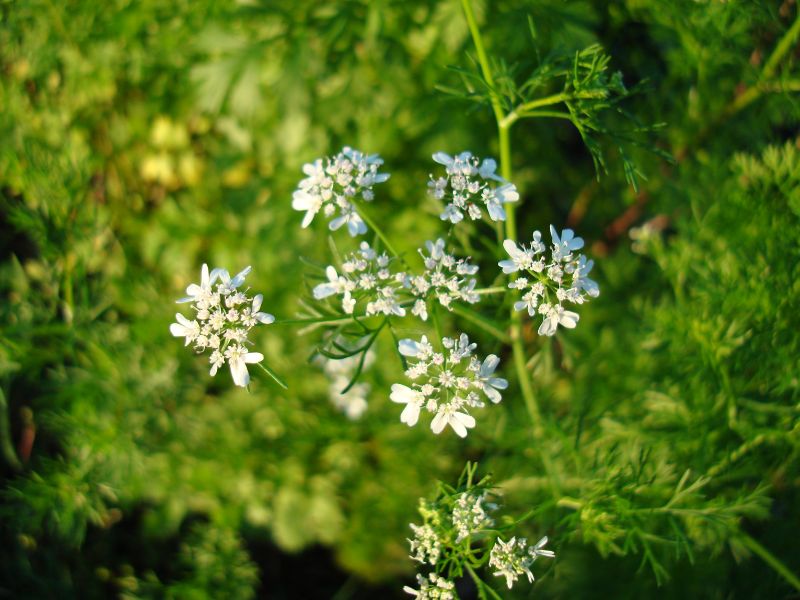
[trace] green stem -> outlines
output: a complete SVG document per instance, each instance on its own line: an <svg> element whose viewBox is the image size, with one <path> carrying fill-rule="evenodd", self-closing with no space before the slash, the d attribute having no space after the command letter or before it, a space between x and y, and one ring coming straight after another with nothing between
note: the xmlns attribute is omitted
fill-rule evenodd
<svg viewBox="0 0 800 600"><path fill-rule="evenodd" d="M491 98L491 105L498 123L502 121L504 117L504 113L499 96L496 91L491 68L479 28L477 24L470 0L462 0L462 6L468 25L476 51L479 64L484 78L490 90Z"/></svg>
<svg viewBox="0 0 800 600"><path fill-rule="evenodd" d="M520 118L528 116L530 112L542 107L549 106L563 102L569 98L568 94L561 93L560 93L530 101L517 107L512 111L503 119L497 122L500 126L510 128L510 126Z"/></svg>
<svg viewBox="0 0 800 600"><path fill-rule="evenodd" d="M505 293L507 290L507 288L498 286L498 287L483 288L481 289L473 290L473 293L480 295L488 295L501 293Z"/></svg>
<svg viewBox="0 0 800 600"><path fill-rule="evenodd" d="M453 312L481 328L502 343L507 345L511 343L511 338L501 329L491 321L487 319L467 308L459 305L452 305Z"/></svg>
<svg viewBox="0 0 800 600"><path fill-rule="evenodd" d="M741 533L739 539L744 545L765 562L776 572L784 578L791 586L800 592L800 579L781 561L754 539L745 533Z"/></svg>
<svg viewBox="0 0 800 600"><path fill-rule="evenodd" d="M0 388L0 448L6 463L13 471L18 472L22 471L22 465L14 449L11 436L10 425L8 414L8 405L3 391Z"/></svg>
<svg viewBox="0 0 800 600"><path fill-rule="evenodd" d="M511 325L510 332L513 359L522 395L532 423L534 439L540 442L544 437L541 415L532 387L526 363L526 358L524 346L522 342L522 313L513 309L513 306L510 310ZM510 159L510 140L509 129L498 123L501 163L501 175L507 180L511 180L512 173ZM506 238L513 241L517 240L515 212L516 208L513 204L508 204L506 210L507 218L505 226Z"/></svg>
<svg viewBox="0 0 800 600"><path fill-rule="evenodd" d="M475 19L470 0L462 0L462 4L484 78L492 93L492 106L498 129L498 135L501 177L510 182L512 178L510 128L514 120L507 122L498 96L495 91L493 77L481 35ZM511 343L516 371L525 403L533 424L534 436L537 441L542 439L543 435L540 412L536 401L527 371L524 349L521 338L521 314L511 308ZM515 204L506 204L505 239L517 241L516 229ZM563 94L558 94L527 103L520 108L534 109L538 107L556 103L563 100Z"/></svg>
<svg viewBox="0 0 800 600"><path fill-rule="evenodd" d="M356 210L359 215L365 222L376 234L390 254L399 258L399 254L389 241L388 239L382 230L370 216L363 209L363 207L354 203Z"/></svg>
<svg viewBox="0 0 800 600"><path fill-rule="evenodd" d="M281 387L286 390L288 387L286 383L270 368L260 362L254 364L258 365L270 378L271 378Z"/></svg>
<svg viewBox="0 0 800 600"><path fill-rule="evenodd" d="M540 447L543 465L553 485L557 485L554 469L550 458L542 444L545 434L542 424L541 413L534 394L526 364L525 350L522 341L522 314L510 308L510 338L514 364L522 395L531 420L533 437ZM462 4L478 57L484 78L491 91L492 106L498 130L500 165L500 174L507 182L512 180L510 129L517 117L508 121L505 115L495 88L491 70L478 26L469 0L462 0ZM517 207L513 204L506 204L505 239L517 241L515 212ZM562 93L532 101L519 107L531 110L563 101L565 97Z"/></svg>
<svg viewBox="0 0 800 600"><path fill-rule="evenodd" d="M73 266L70 256L65 256L65 263L64 286L64 320L68 323L72 322L74 314L73 278Z"/></svg>
<svg viewBox="0 0 800 600"><path fill-rule="evenodd" d="M492 109L494 113L495 119L498 123L502 122L505 116L500 97L496 89L493 77L492 71L482 38L471 4L471 0L462 0L462 6L476 51L479 63L483 77L490 91L490 97ZM502 227L500 222L496 222L495 227L498 243L502 242ZM501 164L503 161L503 149L501 143ZM510 156L505 158L510 160Z"/></svg>
<svg viewBox="0 0 800 600"><path fill-rule="evenodd" d="M432 303L430 314L431 314L432 323L433 323L437 337L437 343L441 343L443 338L441 326L438 313L438 303L434 300Z"/></svg>
<svg viewBox="0 0 800 600"><path fill-rule="evenodd" d="M765 64L762 73L762 79L769 79L775 72L780 62L794 44L800 34L800 7L798 7L798 12L794 23L777 44L772 54Z"/></svg>
<svg viewBox="0 0 800 600"><path fill-rule="evenodd" d="M469 563L464 563L464 566L475 583L478 592L479 598L485 599L487 598L486 593L488 591L492 597L498 600L502 600L501 596L485 583L480 578Z"/></svg>

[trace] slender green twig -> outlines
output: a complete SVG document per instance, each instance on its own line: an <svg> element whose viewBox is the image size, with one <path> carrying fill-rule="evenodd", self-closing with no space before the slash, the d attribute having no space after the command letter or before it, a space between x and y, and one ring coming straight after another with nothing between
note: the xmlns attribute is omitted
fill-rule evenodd
<svg viewBox="0 0 800 600"><path fill-rule="evenodd" d="M503 120L504 114L500 98L496 91L492 71L482 38L475 17L470 0L462 0L462 5L476 51L479 64L485 81L490 89L491 99L491 105L498 123Z"/></svg>
<svg viewBox="0 0 800 600"><path fill-rule="evenodd" d="M507 288L498 286L498 287L483 288L481 289L473 290L473 293L480 295L487 295L503 293L507 292Z"/></svg>
<svg viewBox="0 0 800 600"><path fill-rule="evenodd" d="M512 175L510 131L514 121L507 121L499 97L496 92L490 66L481 35L473 14L470 0L462 0L462 4L485 80L492 93L492 105L498 131L500 163L500 174L507 181L511 181ZM522 340L522 314L511 307L510 312L510 339L514 364L520 388L532 425L533 439L541 446L545 436L541 414L533 389L526 363L525 349ZM517 241L516 222L516 209L521 203L506 205L505 238L513 241ZM543 466L557 494L558 484L555 470L547 451L541 451ZM556 95L530 102L527 106L530 110L563 101L563 94Z"/></svg>
<svg viewBox="0 0 800 600"><path fill-rule="evenodd" d="M502 343L508 345L511 343L511 338L499 327L491 321L465 307L458 305L452 305L453 312L481 328Z"/></svg>
<svg viewBox="0 0 800 600"><path fill-rule="evenodd" d="M430 313L431 317L437 337L438 343L441 343L443 336L439 317L438 312L438 303L433 301Z"/></svg>
<svg viewBox="0 0 800 600"><path fill-rule="evenodd" d="M257 365L271 378L281 387L286 390L288 387L286 383L270 368L258 361Z"/></svg>
<svg viewBox="0 0 800 600"><path fill-rule="evenodd" d="M745 533L741 533L738 539L750 550L759 557L777 573L783 577L791 586L800 592L800 579L782 562L757 541Z"/></svg>
<svg viewBox="0 0 800 600"><path fill-rule="evenodd" d="M509 182L512 178L510 132L513 121L507 122L500 100L494 89L494 81L483 41L472 10L470 0L462 0L462 4L478 57L482 72L487 84L492 91L492 105L498 129L501 176ZM521 336L521 314L512 309L510 335L514 362L522 394L533 425L534 439L541 440L544 434L541 422L541 414L534 395L526 365L525 354ZM505 237L513 241L517 239L516 231L515 206L509 203L506 208ZM563 93L528 103L530 109L562 101Z"/></svg>
<svg viewBox="0 0 800 600"><path fill-rule="evenodd" d="M782 59L791 48L800 35L800 6L798 6L797 14L794 23L781 39L775 47L771 55L765 64L762 71L762 79L770 79L774 74Z"/></svg>
<svg viewBox="0 0 800 600"><path fill-rule="evenodd" d="M376 234L390 254L395 257L400 258L402 262L405 262L393 246L383 231L369 215L368 213L364 211L363 206L354 203L357 212L365 222Z"/></svg>
<svg viewBox="0 0 800 600"><path fill-rule="evenodd" d="M768 93L794 92L800 90L799 82L795 79L784 81L775 80L774 77L781 62L800 36L800 6L795 21L778 42L763 68L756 83L750 86L732 100L698 132L690 146L696 146L704 142L707 137L712 134L721 123L729 119ZM685 156L689 147L685 146L675 153L678 157Z"/></svg>
<svg viewBox="0 0 800 600"><path fill-rule="evenodd" d="M483 581L469 564L470 563L464 563L465 566L470 576L473 580L477 588L478 594L480 598L485 599L487 598L486 592L488 591L492 598L498 600L502 600L502 597L492 588Z"/></svg>

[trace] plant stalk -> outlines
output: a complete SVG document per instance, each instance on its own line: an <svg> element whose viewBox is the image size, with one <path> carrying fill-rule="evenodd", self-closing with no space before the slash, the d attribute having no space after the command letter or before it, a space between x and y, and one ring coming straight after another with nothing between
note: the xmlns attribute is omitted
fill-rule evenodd
<svg viewBox="0 0 800 600"><path fill-rule="evenodd" d="M395 257L400 258L399 254L389 241L387 237L383 231L371 217L364 211L362 207L354 203L356 210L359 215L365 222L376 234L390 254Z"/></svg>
<svg viewBox="0 0 800 600"><path fill-rule="evenodd" d="M495 90L493 77L483 41L469 0L462 0L462 4L484 78L491 91L492 106L498 129L499 153L501 177L510 182L512 177L510 131L513 121L507 122L500 100ZM510 336L514 363L521 391L532 422L534 439L538 441L544 437L541 421L541 414L535 398L526 366L525 352L522 342L522 331L521 314L512 308L510 312L511 317ZM505 238L516 242L516 221L514 204L507 204L506 209ZM563 99L563 93L531 102L531 109L548 104L559 102Z"/></svg>
<svg viewBox="0 0 800 600"><path fill-rule="evenodd" d="M771 553L757 541L745 533L741 533L739 540L750 550L760 558L777 573L780 575L796 590L800 591L800 579L781 561Z"/></svg>

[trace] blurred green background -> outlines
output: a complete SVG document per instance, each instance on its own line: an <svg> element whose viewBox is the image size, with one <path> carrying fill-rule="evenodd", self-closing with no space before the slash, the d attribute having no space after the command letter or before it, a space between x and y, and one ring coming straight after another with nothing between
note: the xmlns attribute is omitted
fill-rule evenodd
<svg viewBox="0 0 800 600"><path fill-rule="evenodd" d="M537 58L527 21L535 23L539 52L569 52L600 42L628 84L646 84L624 107L641 122L665 124L651 139L673 162L634 149L632 157L647 178L634 193L614 152L599 181L579 135L567 121L528 120L513 129L513 166L523 200L518 216L520 236L553 224L576 227L594 260L602 297L583 309L579 328L544 342L530 330L525 340L547 435L546 447L532 445L525 407L514 387L465 441L400 424L387 390L402 372L397 360L379 360L369 374L369 409L352 421L332 404L323 370L307 361L316 341L288 324L260 328L255 345L290 384L285 393L257 374L251 393L232 387L227 371L210 379L206 364L168 334L178 299L204 262L234 271L253 264L248 282L280 320L294 317L308 293L301 256L324 265L330 252L323 222L302 231L290 199L304 163L349 145L382 155L393 178L378 188L373 212L402 249L410 251L444 230L424 190L435 150L497 156L490 109L443 92L464 85L454 66L474 71L474 52L459 1L213 2L207 0L72 2L0 1L0 432L2 444L0 598L399 598L414 569L406 542L419 498L457 476L467 458L493 473L511 509L543 508L527 535L550 535L558 558L534 586L514 589L515 597L615 597L782 598L798 596L798 446L800 318L800 196L798 27L796 2L662 0L474 2L494 64L523 79ZM473 332L484 353L499 351L510 374L510 356L468 323L454 318L447 325ZM555 464L557 482L542 477L543 454ZM497 257L481 258L487 286Z"/></svg>

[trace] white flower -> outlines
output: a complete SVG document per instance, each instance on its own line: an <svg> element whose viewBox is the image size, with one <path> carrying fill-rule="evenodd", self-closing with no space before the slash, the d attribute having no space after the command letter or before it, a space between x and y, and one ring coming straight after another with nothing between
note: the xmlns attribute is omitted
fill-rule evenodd
<svg viewBox="0 0 800 600"><path fill-rule="evenodd" d="M544 536L532 547L529 548L529 553L533 558L533 560L540 556L550 558L554 558L555 554L553 551L544 549L544 547L548 541L548 537Z"/></svg>
<svg viewBox="0 0 800 600"><path fill-rule="evenodd" d="M264 297L260 294L250 299L245 291L239 290L252 268L248 266L232 278L227 270L218 268L210 272L204 263L201 272L201 283L188 286L187 291L188 297L177 302L191 302L197 317L193 321L180 314L176 314L177 322L170 325L172 336L185 338L185 345L193 344L196 352L203 352L208 349L212 350L209 360L211 377L215 375L227 361L235 384L244 387L250 382L246 364L262 362L263 354L247 351L248 332L258 324L272 324L275 320L274 316L261 310Z"/></svg>
<svg viewBox="0 0 800 600"><path fill-rule="evenodd" d="M577 250L582 248L584 244L584 240L579 237L575 237L573 230L569 229L563 230L560 236L554 226L550 225L550 231L553 242L553 250L554 260L559 260L563 257L569 256L573 250Z"/></svg>
<svg viewBox="0 0 800 600"><path fill-rule="evenodd" d="M303 171L306 176L298 185L298 189L293 193L292 208L299 211L305 211L302 223L303 228L308 227L320 209L329 218L339 213L329 224L330 230L336 230L346 224L351 237L367 233L366 225L355 209L353 202L358 197L365 201L370 201L374 198L373 185L385 182L389 178L389 174L377 172L383 162L377 154L367 155L346 146L342 151L333 157L316 160L303 166Z"/></svg>
<svg viewBox="0 0 800 600"><path fill-rule="evenodd" d="M410 426L414 426L418 421L420 410L425 401L425 396L419 391L410 388L401 384L393 384L391 387L390 401L406 405L401 414L400 421Z"/></svg>
<svg viewBox="0 0 800 600"><path fill-rule="evenodd" d="M371 390L370 383L358 383L351 385L351 381L357 370L362 357L358 355L338 360L320 357L324 372L329 380L329 398L333 405L351 420L358 420L368 408L367 398ZM368 369L374 361L375 355L371 349L364 358L362 369ZM348 390L343 391L350 386Z"/></svg>
<svg viewBox="0 0 800 600"><path fill-rule="evenodd" d="M432 566L436 564L441 553L441 544L435 531L431 526L426 524L421 526L410 524L411 528L414 533L414 539L409 540L411 553L410 558L424 564L426 562Z"/></svg>
<svg viewBox="0 0 800 600"><path fill-rule="evenodd" d="M403 591L413 596L419 600L454 600L456 597L454 592L455 588L454 583L434 573L430 573L427 578L417 574L416 578L420 589L416 590L408 586L404 586Z"/></svg>
<svg viewBox="0 0 800 600"><path fill-rule="evenodd" d="M452 521L458 532L456 540L457 544L468 537L473 533L483 529L493 527L494 521L486 511L496 510L497 506L486 502L486 493L478 494L474 492L464 492L457 498L452 515Z"/></svg>
<svg viewBox="0 0 800 600"><path fill-rule="evenodd" d="M499 363L499 358L492 354L486 357L481 367L478 376L478 380L482 385L482 390L493 403L499 403L502 399L499 390L505 390L508 386L508 380L501 378L493 377L494 372Z"/></svg>
<svg viewBox="0 0 800 600"><path fill-rule="evenodd" d="M431 175L428 186L430 195L446 204L439 218L454 224L463 220L465 212L473 221L482 218L482 206L486 208L489 218L494 221L503 221L507 217L502 204L518 201L519 195L515 186L496 174L496 161L489 159L481 160L467 151L451 156L443 152L437 152L432 157L434 161L446 167L446 177L435 178ZM494 188L495 183L503 184Z"/></svg>
<svg viewBox="0 0 800 600"><path fill-rule="evenodd" d="M506 380L492 376L499 360L492 354L482 363L473 353L476 347L464 333L455 339L442 338L443 352L436 352L424 335L419 341L404 338L398 342L398 352L410 360L406 376L415 382L410 386L402 384L392 384L390 399L394 402L406 405L401 415L401 422L411 426L416 424L423 410L434 415L431 424L431 430L438 435L449 425L459 437L465 437L470 429L475 428L475 418L469 414L469 408L482 408L481 392L494 403L501 401L500 390L508 386Z"/></svg>
<svg viewBox="0 0 800 600"><path fill-rule="evenodd" d="M472 304L480 301L480 296L474 292L477 282L475 278L465 276L474 275L478 270L478 266L469 263L467 259L458 258L445 252L445 239L439 238L434 242L426 241L427 255L420 248L418 251L423 260L426 270L422 275L412 276L407 279L412 294L417 298L412 313L425 321L428 316L426 300L433 298L448 310L452 310L452 301L461 301Z"/></svg>
<svg viewBox="0 0 800 600"><path fill-rule="evenodd" d="M320 300L332 296L341 296L342 310L347 314L352 314L360 302L366 316L379 314L405 317L406 311L402 303L406 299L402 297L406 278L404 273L392 273L389 268L393 260L384 253L378 254L365 242L361 242L360 249L345 256L341 269L341 275L333 265L326 268L326 281L315 286L312 292L315 299Z"/></svg>
<svg viewBox="0 0 800 600"><path fill-rule="evenodd" d="M250 377L246 365L261 362L264 358L263 354L255 352L248 352L244 346L238 345L229 346L225 352L225 358L227 358L233 380L235 384L242 387L246 387L249 383Z"/></svg>
<svg viewBox="0 0 800 600"><path fill-rule="evenodd" d="M349 234L353 237L364 234L368 231L367 227L363 220L360 216L353 208L343 210L343 213L338 217L332 220L329 224L329 229L333 231L337 230L346 223Z"/></svg>
<svg viewBox="0 0 800 600"><path fill-rule="evenodd" d="M476 422L473 416L466 413L458 411L459 405L456 401L445 404L440 404L437 412L431 423L431 430L438 435L448 424L458 436L462 438L466 437L468 430L475 427Z"/></svg>
<svg viewBox="0 0 800 600"><path fill-rule="evenodd" d="M346 277L340 277L333 266L328 266L326 269L327 282L319 284L313 288L312 293L315 299L323 299L332 295L344 293L347 289L347 283L348 281Z"/></svg>
<svg viewBox="0 0 800 600"><path fill-rule="evenodd" d="M211 280L213 281L219 278L220 282L217 287L218 293L224 296L235 293L237 288L243 284L247 275L251 272L252 268L248 266L232 278L231 277L227 270L219 268L215 269L211 272Z"/></svg>
<svg viewBox="0 0 800 600"><path fill-rule="evenodd" d="M200 334L200 325L196 320L190 321L181 314L177 312L176 317L177 323L170 324L170 331L174 337L185 337L185 345L188 346L191 342L195 341Z"/></svg>
<svg viewBox="0 0 800 600"><path fill-rule="evenodd" d="M275 317L268 313L260 312L260 308L263 302L263 295L257 294L253 299L251 311L251 315L260 323L265 324L271 324L275 321Z"/></svg>
<svg viewBox="0 0 800 600"><path fill-rule="evenodd" d="M503 260L498 263L505 274L516 272L520 270L525 270L530 269L534 259L534 252L531 250L525 250L518 248L516 243L512 240L504 240L503 247L510 256L511 260Z"/></svg>
<svg viewBox="0 0 800 600"><path fill-rule="evenodd" d="M584 255L577 255L573 252L583 247L584 241L570 229L565 229L560 234L550 225L552 241L549 260L546 254L547 247L541 240L541 233L535 230L531 244L519 244L511 240L505 240L503 246L511 259L499 261L499 265L506 274L521 272L523 274L510 282L508 287L522 291L522 298L514 303L514 311L526 310L530 316L541 315L543 319L538 330L539 335L553 336L559 325L570 329L576 327L579 317L577 313L564 308L564 303L581 304L599 295L599 288L596 282L587 277L593 266L593 261L587 260Z"/></svg>
<svg viewBox="0 0 800 600"><path fill-rule="evenodd" d="M549 310L544 314L546 315L538 330L539 335L543 335L550 336L554 335L559 324L570 329L575 328L579 319L579 315L574 312L565 310L562 306L559 305L549 306Z"/></svg>
<svg viewBox="0 0 800 600"><path fill-rule="evenodd" d="M211 294L211 287L217 277L211 278L207 264L203 264L201 271L201 282L199 285L193 283L188 286L186 290L187 296L178 300L177 303L196 302L207 299Z"/></svg>
<svg viewBox="0 0 800 600"><path fill-rule="evenodd" d="M523 538L512 537L507 543L500 538L497 539L490 553L489 566L496 569L494 576L505 576L508 589L512 588L519 575L525 574L531 584L535 580L530 567L539 555L552 558L556 555L551 551L542 549L547 542L547 537L542 538L534 547L526 549L527 541Z"/></svg>

